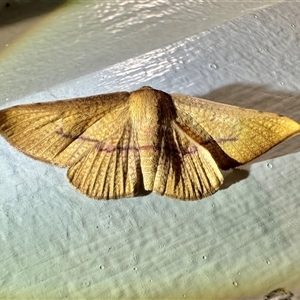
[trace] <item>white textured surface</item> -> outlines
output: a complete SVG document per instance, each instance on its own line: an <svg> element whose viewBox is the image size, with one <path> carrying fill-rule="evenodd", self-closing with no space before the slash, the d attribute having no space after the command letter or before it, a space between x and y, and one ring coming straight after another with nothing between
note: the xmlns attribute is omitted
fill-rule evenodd
<svg viewBox="0 0 300 300"><path fill-rule="evenodd" d="M0 138L0 245L1 251L0 297L11 299L107 299L226 298L261 299L267 292L282 286L299 295L300 197L299 175L300 153L300 138L295 137L275 148L255 163L227 174L224 188L214 195L201 201L187 203L153 195L114 201L93 201L76 192L65 179L65 171L33 160L12 149L4 140ZM234 16L231 5L219 4L225 18L217 14L216 21L204 24L202 19L195 20L197 12L208 15L209 7L217 4L192 2L180 8L181 15L168 5L148 8L157 14L157 24L169 23L172 30L172 17L185 27L177 34L159 29L160 35L153 29L154 19L138 18L132 12L132 2L126 2L126 8L116 22L110 21L112 31L118 23L123 32L107 38L107 32L103 32L103 39L113 41L105 45L109 51L95 54L101 45L92 29L89 40L69 28L66 20L67 39L53 33L62 15L67 21L70 15L83 13L82 7L75 5L58 11L24 42L13 46L13 53L4 52L0 58L0 73L3 104L6 98L15 99L38 90L47 90L5 105L73 97L119 90L131 90L146 84L170 92L179 92L243 106L282 113L300 121L299 64L300 3L281 3L247 14L255 5L250 3L243 4L245 9L236 15L241 17L228 23L222 23ZM72 42L85 41L87 48L73 47L79 51L77 61L67 46ZM56 86L51 85L86 73L90 74ZM44 49L44 56L34 56L34 49ZM61 51L60 61L52 61L52 50L55 56ZM123 40L127 46L125 55L120 48ZM148 28L153 28L145 35L139 36ZM99 13L94 7L89 13ZM173 9L174 15L164 14ZM265 6L267 2L261 2L259 6Z"/></svg>
<svg viewBox="0 0 300 300"><path fill-rule="evenodd" d="M185 1L140 0L136 1L121 0L111 1L88 1L84 0L72 5L58 9L47 16L40 21L40 26L32 27L35 20L25 19L22 26L15 24L10 24L6 30L0 27L0 36L5 37L0 40L0 50L12 40L12 32L19 32L24 25L29 27L27 35L22 36L21 42L7 46L0 61L0 79L5 81L5 85L1 87L2 98L16 99L34 92L42 91L54 85L107 67L111 65L164 46L176 41L183 40L191 35L202 31L249 12L260 7L264 7L275 3L271 1L245 2L204 2L191 0ZM8 8L3 8L0 12L0 26L1 24L1 13L12 14L11 10L17 10L16 5L12 5ZM123 76L126 74L126 70L118 70L118 74ZM20 14L25 7L24 3L20 7ZM127 79L127 86L131 85L131 79ZM151 73L146 78L152 78ZM111 84L112 89L117 88ZM85 87L81 89L88 92ZM172 59L167 63L172 64ZM28 4L26 9L30 9Z"/></svg>

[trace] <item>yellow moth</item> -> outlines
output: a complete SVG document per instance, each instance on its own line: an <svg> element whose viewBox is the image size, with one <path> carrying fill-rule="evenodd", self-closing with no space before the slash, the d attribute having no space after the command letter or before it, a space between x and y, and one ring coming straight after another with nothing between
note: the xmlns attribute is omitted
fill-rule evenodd
<svg viewBox="0 0 300 300"><path fill-rule="evenodd" d="M11 145L33 158L62 167L69 167L67 175L71 183L80 191L87 196L98 199L112 199L133 196L141 189L174 198L185 200L197 200L212 194L218 190L223 181L220 169L228 169L249 162L292 135L300 132L300 124L286 117L271 113L241 108L180 94L170 94L148 87L144 87L132 92L119 92L61 101L14 106L0 111L0 132Z"/></svg>

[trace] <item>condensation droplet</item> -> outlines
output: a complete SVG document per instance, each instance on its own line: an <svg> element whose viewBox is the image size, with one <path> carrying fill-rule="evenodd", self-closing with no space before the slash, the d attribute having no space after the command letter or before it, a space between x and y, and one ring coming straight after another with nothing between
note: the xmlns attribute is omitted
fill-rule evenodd
<svg viewBox="0 0 300 300"><path fill-rule="evenodd" d="M137 268L135 267L132 269L135 271L137 271Z"/></svg>
<svg viewBox="0 0 300 300"><path fill-rule="evenodd" d="M284 85L284 83L282 82L280 82L280 85Z"/></svg>
<svg viewBox="0 0 300 300"><path fill-rule="evenodd" d="M267 167L271 169L273 168L273 165L271 163L267 163Z"/></svg>
<svg viewBox="0 0 300 300"><path fill-rule="evenodd" d="M291 24L291 27L295 28L295 24Z"/></svg>
<svg viewBox="0 0 300 300"><path fill-rule="evenodd" d="M266 260L266 262L265 260L266 264L270 264L270 261Z"/></svg>
<svg viewBox="0 0 300 300"><path fill-rule="evenodd" d="M203 255L205 256L201 257L205 260L207 259L207 256Z"/></svg>
<svg viewBox="0 0 300 300"><path fill-rule="evenodd" d="M254 16L253 14L254 18L258 18L258 17L255 13Z"/></svg>
<svg viewBox="0 0 300 300"><path fill-rule="evenodd" d="M216 64L212 63L211 65L210 63L210 68L214 69L218 69L218 66Z"/></svg>
<svg viewBox="0 0 300 300"><path fill-rule="evenodd" d="M86 281L85 284L85 286L88 286L86 287L90 286L90 282L88 281Z"/></svg>
<svg viewBox="0 0 300 300"><path fill-rule="evenodd" d="M102 270L105 268L102 264L99 268Z"/></svg>
<svg viewBox="0 0 300 300"><path fill-rule="evenodd" d="M238 286L238 283L235 281L234 280L232 284L236 287Z"/></svg>

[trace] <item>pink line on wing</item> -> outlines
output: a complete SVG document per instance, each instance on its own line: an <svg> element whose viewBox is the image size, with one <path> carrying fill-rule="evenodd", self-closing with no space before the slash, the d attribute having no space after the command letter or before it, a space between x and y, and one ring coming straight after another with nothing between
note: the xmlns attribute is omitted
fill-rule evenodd
<svg viewBox="0 0 300 300"><path fill-rule="evenodd" d="M62 128L61 128L55 132L64 138L68 138L74 141L75 140L81 140L94 143L96 147L99 152L103 151L109 153L119 150L120 151L131 151L152 150L157 151L161 148L156 147L152 145L146 145L137 147L133 146L124 146L126 147L118 146L104 146L102 141L84 136L85 135L78 135L78 136L67 133L64 132ZM194 154L198 152L198 150L196 146L192 146L185 150L183 148L180 152L177 148L173 147L175 148L164 147L164 149L171 153L173 152L180 153L184 156L190 154Z"/></svg>

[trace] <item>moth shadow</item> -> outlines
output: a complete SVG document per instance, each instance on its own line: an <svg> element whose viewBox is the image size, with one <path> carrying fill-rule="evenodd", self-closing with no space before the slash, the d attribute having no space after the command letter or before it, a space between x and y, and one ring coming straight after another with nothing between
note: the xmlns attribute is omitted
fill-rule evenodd
<svg viewBox="0 0 300 300"><path fill-rule="evenodd" d="M152 193L152 191L148 191L144 189L143 185L140 185L138 188L136 193L134 197L147 196Z"/></svg>
<svg viewBox="0 0 300 300"><path fill-rule="evenodd" d="M224 190L228 188L232 185L241 181L245 179L249 176L249 171L244 169L240 169L236 168L238 169L233 169L230 171L226 171L223 173L224 179L224 181L219 190Z"/></svg>
<svg viewBox="0 0 300 300"><path fill-rule="evenodd" d="M300 93L294 93L287 91L273 90L266 86L260 86L248 84L231 84L212 91L204 95L194 95L200 97L214 101L258 110L272 112L285 115L296 120L296 121L300 122L299 106L300 104Z"/></svg>

